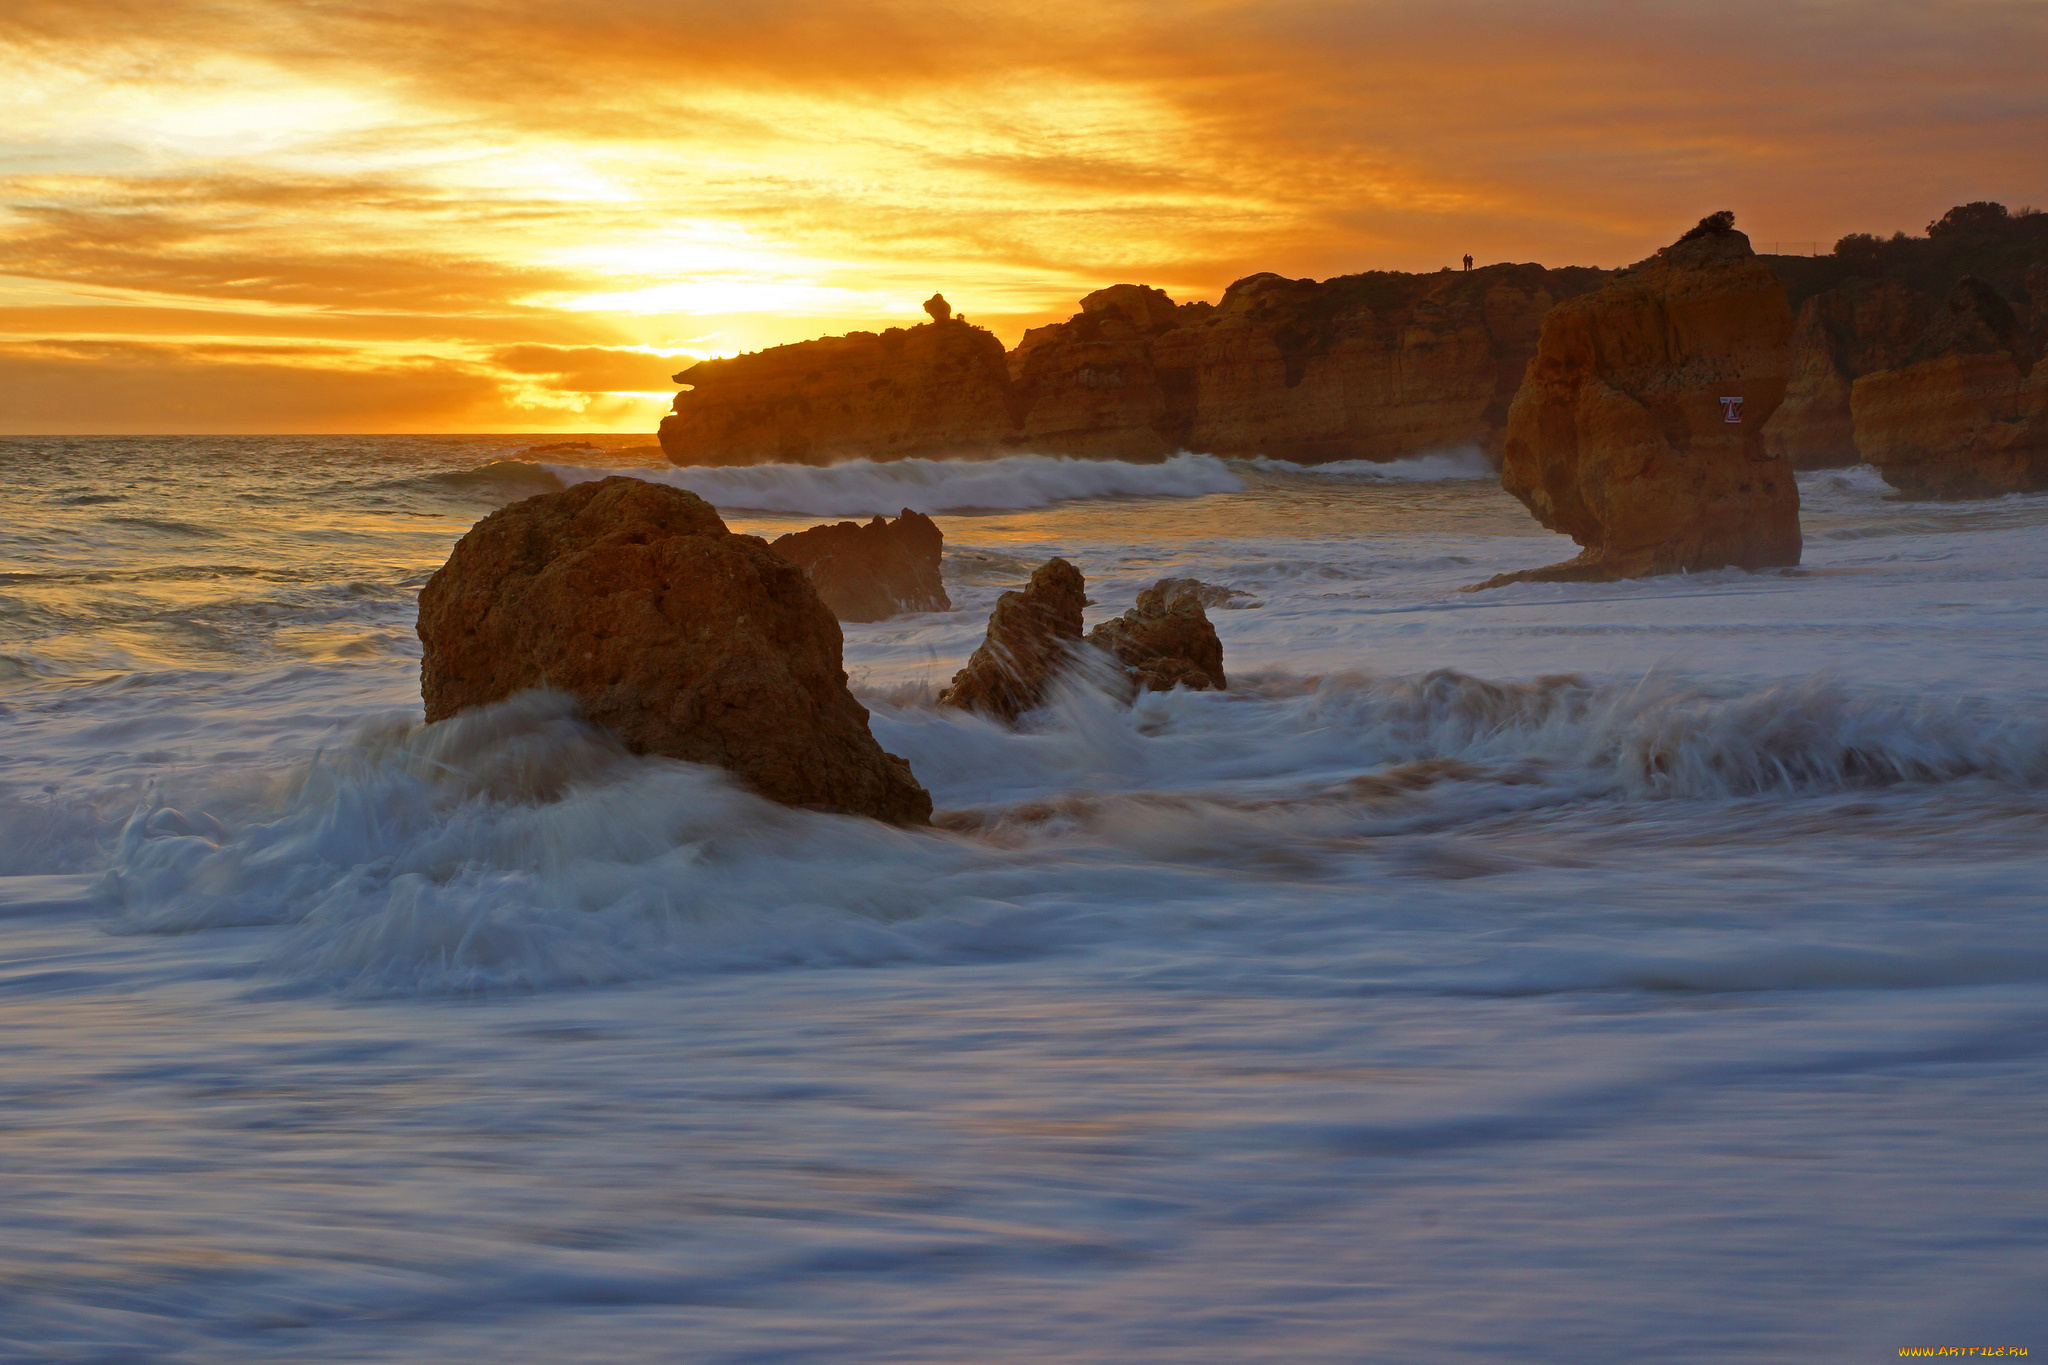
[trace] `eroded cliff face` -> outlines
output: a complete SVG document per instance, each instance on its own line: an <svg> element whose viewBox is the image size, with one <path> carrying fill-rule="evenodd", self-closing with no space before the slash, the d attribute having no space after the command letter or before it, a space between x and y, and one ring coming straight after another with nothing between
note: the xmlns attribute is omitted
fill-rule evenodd
<svg viewBox="0 0 2048 1365"><path fill-rule="evenodd" d="M1898 365L1857 378L1850 394L1856 446L1892 486L1917 498L1974 498L2048 488L2048 364L2042 363L2048 327L2028 327L2020 314L1988 284L1967 276L1955 285L1914 349ZM2041 285L2028 312L2041 315L2041 294L2048 293L2048 268L2038 267L2028 275L2028 286Z"/></svg>
<svg viewBox="0 0 2048 1365"><path fill-rule="evenodd" d="M1510 411L1501 482L1547 526L1570 535L1585 548L1573 562L1492 581L1607 579L1728 567L1758 568L1798 563L1801 549L1797 491L1788 460L1767 450L1761 432L1783 399L1790 376L1792 317L1784 289L1738 231L1710 219L1674 245L1621 273L1596 292L1560 305L1544 320L1537 355ZM1741 422L1728 422L1723 399L1741 398Z"/></svg>
<svg viewBox="0 0 2048 1365"><path fill-rule="evenodd" d="M1005 439L1016 434L1004 348L992 333L934 309L933 321L906 329L855 333L788 345L728 359L702 361L676 377L691 387L678 395L659 432L661 447L677 465L824 464L858 456L880 459L984 453L1005 448Z"/></svg>
<svg viewBox="0 0 2048 1365"><path fill-rule="evenodd" d="M1556 303L1595 287L1606 273L1589 270L1551 271L1528 265L1420 276L1373 273L1317 283L1259 274L1232 286L1210 318L1162 338L1153 348L1161 371L1191 373L1193 401L1188 421L1188 447L1223 454L1261 454L1305 462L1350 459L1384 460L1467 444L1498 451L1509 403L1536 348L1542 318Z"/></svg>
<svg viewBox="0 0 2048 1365"><path fill-rule="evenodd" d="M1607 271L1503 265L1431 276L1376 272L1317 282L1261 273L1232 285L1219 304L1177 304L1161 290L1124 283L1090 294L1070 321L1031 330L1006 358L990 335L954 319L879 334L857 333L699 365L683 376L691 385L662 427L662 443L677 463L823 462L838 458L1021 451L1154 460L1182 450L1314 462L1356 458L1384 460L1466 445L1498 451L1509 407L1551 306L1599 286Z"/></svg>
<svg viewBox="0 0 2048 1365"><path fill-rule="evenodd" d="M1934 314L1935 299L1887 280L1853 279L1808 298L1799 308L1792 339L1793 371L1784 402L1762 431L1766 450L1800 470L1840 467L1863 462L1855 440L1850 400L1852 386L1859 377L1898 365L1914 349Z"/></svg>

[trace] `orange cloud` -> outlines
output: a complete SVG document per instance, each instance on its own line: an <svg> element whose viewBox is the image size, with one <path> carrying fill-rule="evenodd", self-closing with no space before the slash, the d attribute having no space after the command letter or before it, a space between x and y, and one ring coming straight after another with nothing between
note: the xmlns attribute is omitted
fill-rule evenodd
<svg viewBox="0 0 2048 1365"><path fill-rule="evenodd" d="M323 420L372 423L645 422L645 401L564 398L646 386L655 351L721 354L820 333L909 321L932 288L1007 336L1071 310L1079 293L1123 279L1206 297L1255 269L1321 276L1369 268L1434 269L1459 257L1612 265L1639 257L1708 210L1731 206L1758 239L1828 243L1846 231L1915 228L1961 200L2048 203L2040 136L2048 121L2048 7L2012 0L1727 0L1720 4L1442 0L1059 0L1033 7L953 0L762 0L742 6L691 0L329 0L14 0L0 15L0 83L11 141L0 157L0 328L61 341L150 337L169 348L65 380L80 403L150 421L138 367L160 363L187 385L208 367L223 395L275 365ZM203 349L228 337L326 341L343 349L258 361ZM416 405L414 382L451 385L434 417Z"/></svg>

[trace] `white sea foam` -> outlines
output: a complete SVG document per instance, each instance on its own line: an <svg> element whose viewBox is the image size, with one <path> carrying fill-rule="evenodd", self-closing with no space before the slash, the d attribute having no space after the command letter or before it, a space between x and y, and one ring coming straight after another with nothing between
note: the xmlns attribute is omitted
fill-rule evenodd
<svg viewBox="0 0 2048 1365"><path fill-rule="evenodd" d="M478 514L556 483L524 463L476 470L505 440L106 441L32 443L12 465L0 646L68 680L0 680L0 1079L11 1196L0 1204L0 1357L186 1360L539 1358L726 1359L1351 1362L1364 1338L1415 1359L1591 1361L1652 1339L1689 1361L1894 1356L1900 1341L2019 1340L2040 1315L2038 1135L2048 1094L2047 876L2048 497L1904 504L1865 470L1802 475L1808 558L1800 571L1458 593L1463 584L1569 554L1487 479L1391 483L1384 469L1221 461L1246 489L1200 502L1134 494L946 525L955 611L845 627L846 659L880 740L934 790L941 828L915 833L758 802L715 771L628 755L546 697L421 725L409 599ZM1081 687L1012 728L916 703L976 645L994 594L1054 552L1086 571L1099 621L1165 573L1253 590L1261 607L1214 613L1234 689L1111 702ZM105 498L134 516L216 529L204 541L99 517Z"/></svg>
<svg viewBox="0 0 2048 1365"><path fill-rule="evenodd" d="M1347 460L1308 465L1264 456L1239 462L1267 472L1318 479L1338 479L1372 482L1432 482L1454 480L1493 480L1498 474L1483 452L1473 445L1387 461Z"/></svg>
<svg viewBox="0 0 2048 1365"><path fill-rule="evenodd" d="M926 513L1037 508L1066 500L1117 497L1189 497L1242 491L1245 481L1224 461L1208 455L1181 454L1156 464L1021 454L985 460L910 459L882 462L860 459L826 466L788 465L654 469L546 465L566 486L620 474L688 489L720 508L824 516L892 515L904 508Z"/></svg>
<svg viewBox="0 0 2048 1365"><path fill-rule="evenodd" d="M687 972L853 962L940 960L1052 950L1109 934L1152 952L1174 868L1323 866L1352 840L1450 832L1508 814L1576 803L1803 795L1979 780L2021 790L2048 784L2048 722L2001 717L1972 707L1855 697L1824 681L1719 697L1671 680L1602 688L1570 677L1507 685L1447 673L1421 678L1332 677L1310 685L1276 681L1239 697L1174 692L1124 707L1077 675L1021 732L949 711L880 709L875 730L933 789L955 834L898 832L862 820L788 810L745 793L717 769L629 755L558 694L530 693L429 726L399 718L369 723L279 787L273 808L248 810L232 832L211 814L152 795L122 830L107 888L129 930L175 932L269 924L293 926L269 960L283 976L372 993L561 986ZM1481 877L1519 866L1511 856L1430 845L1383 850L1392 876ZM1148 897L1134 902L1087 848L1142 858ZM1075 904L1115 904L1119 930L1096 920L1076 937ZM1204 884L1181 892L1202 901L1229 890Z"/></svg>

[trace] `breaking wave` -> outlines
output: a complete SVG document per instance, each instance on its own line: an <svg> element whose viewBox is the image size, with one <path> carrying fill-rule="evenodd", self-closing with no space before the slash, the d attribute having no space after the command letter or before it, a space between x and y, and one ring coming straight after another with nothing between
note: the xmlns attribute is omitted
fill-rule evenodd
<svg viewBox="0 0 2048 1365"><path fill-rule="evenodd" d="M1720 695L1668 678L1617 688L1566 676L1505 684L1442 671L1422 677L1255 680L1231 694L1156 693L1123 707L1077 680L1019 730L931 707L875 705L874 732L930 786L943 814L931 834L781 807L747 793L716 769L629 754L559 694L529 693L431 725L395 718L369 723L228 823L152 793L121 829L103 891L128 931L175 932L249 925L285 926L266 963L286 979L356 992L405 993L582 985L681 972L997 958L1072 950L1108 936L1138 946L1167 940L1160 921L1233 890L1211 870L1344 882L1508 876L1530 865L1474 834L1493 820L1568 806L1829 797L1891 788L1918 805L1963 781L2033 798L2048 781L2048 723L1956 702L1858 696L1827 679ZM1694 804L1683 821L1660 817L1668 839L1696 839L1713 806Z"/></svg>
<svg viewBox="0 0 2048 1365"><path fill-rule="evenodd" d="M546 466L565 486L621 474L688 489L718 507L761 512L829 516L893 515L905 507L924 513L1024 510L1067 500L1113 497L1192 497L1243 490L1245 481L1222 460L1206 455L1183 454L1155 464L1022 454L986 460L908 459L882 462L860 459L827 466L785 465L651 469L616 469L561 465Z"/></svg>
<svg viewBox="0 0 2048 1365"><path fill-rule="evenodd" d="M1260 457L1240 462L1263 472L1319 480L1338 479L1367 482L1431 482L1461 480L1493 480L1498 474L1490 460L1475 445L1388 461L1348 460L1306 465L1289 461Z"/></svg>
<svg viewBox="0 0 2048 1365"><path fill-rule="evenodd" d="M725 510L817 516L892 515L906 507L925 513L1029 510L1064 501L1104 498L1188 498L1244 491L1249 481L1421 482L1493 478L1493 468L1475 447L1386 462L1357 460L1308 465L1268 458L1230 459L1186 453L1155 463L1022 454L983 460L852 460L828 466L783 464L719 467L599 466L505 459L472 469L433 475L427 480L437 491L511 501L620 474L686 489Z"/></svg>

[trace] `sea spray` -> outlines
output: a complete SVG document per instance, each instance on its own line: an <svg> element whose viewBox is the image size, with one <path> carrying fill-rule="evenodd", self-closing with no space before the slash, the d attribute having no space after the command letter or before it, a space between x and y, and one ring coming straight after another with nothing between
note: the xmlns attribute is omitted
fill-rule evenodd
<svg viewBox="0 0 2048 1365"><path fill-rule="evenodd" d="M566 485L623 473L688 489L720 508L822 516L892 515L904 508L926 513L1030 509L1066 500L1111 497L1188 497L1240 491L1245 482L1223 461L1212 456L1184 454L1153 464L1021 454L985 460L908 459L886 462L857 459L827 466L773 465L655 469L611 469L561 465L545 466Z"/></svg>

